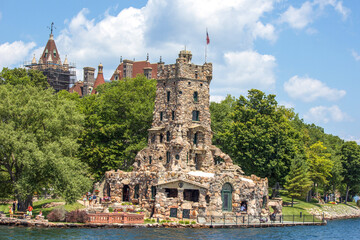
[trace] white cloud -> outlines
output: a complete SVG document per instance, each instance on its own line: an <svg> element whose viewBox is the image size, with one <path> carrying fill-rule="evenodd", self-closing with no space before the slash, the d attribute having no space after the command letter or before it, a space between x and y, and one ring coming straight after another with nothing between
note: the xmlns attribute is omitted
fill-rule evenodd
<svg viewBox="0 0 360 240"><path fill-rule="evenodd" d="M311 108L304 116L304 119L308 121L312 121L316 123L320 123L337 122L351 121L351 119L346 113L342 112L340 108L336 105L330 106L332 107L319 106Z"/></svg>
<svg viewBox="0 0 360 240"><path fill-rule="evenodd" d="M11 43L7 42L0 45L0 70L4 67L12 67L12 65L16 64L25 60L31 50L32 49L37 45L33 42L27 43L25 43L21 41L16 41Z"/></svg>
<svg viewBox="0 0 360 240"><path fill-rule="evenodd" d="M281 101L278 103L278 105L283 106L286 108L292 109L290 108L295 108L295 104L293 102Z"/></svg>
<svg viewBox="0 0 360 240"><path fill-rule="evenodd" d="M219 84L219 85L216 91L217 94L221 93L225 95L231 93L236 95L240 93L245 93L248 89L255 88L262 90L274 90L275 86L275 80L274 69L276 66L276 60L274 56L270 55L262 55L255 51L249 50L248 51L236 52L228 52L224 54L225 65L222 66L215 70L215 79L222 80L213 84Z"/></svg>
<svg viewBox="0 0 360 240"><path fill-rule="evenodd" d="M313 101L319 98L322 98L333 101L337 100L345 96L346 92L345 90L339 90L330 88L324 83L318 80L307 77L300 77L296 75L291 78L286 82L284 84L284 89L291 98L297 99L301 99L302 101L309 102Z"/></svg>
<svg viewBox="0 0 360 240"><path fill-rule="evenodd" d="M343 20L347 20L346 19L350 13L349 9L343 6L342 1L332 0L316 0L312 1L307 1L302 4L300 8L296 8L291 5L280 17L280 22L284 23L288 23L292 28L298 29L302 29L306 27L310 24L324 11L325 7L329 6L333 7L335 11L336 11L342 15Z"/></svg>
<svg viewBox="0 0 360 240"><path fill-rule="evenodd" d="M210 95L210 101L213 102L219 103L226 98L224 96L214 95Z"/></svg>
<svg viewBox="0 0 360 240"><path fill-rule="evenodd" d="M294 8L293 6L289 6L289 7L281 16L281 17L280 21L288 23L292 28L301 29L305 27L310 23L313 21L314 14L313 12L313 8L311 3L307 1L299 8Z"/></svg>
<svg viewBox="0 0 360 240"><path fill-rule="evenodd" d="M359 137L351 136L352 135L348 135L340 137L346 141L354 141L358 143L356 144L360 144L360 138Z"/></svg>
<svg viewBox="0 0 360 240"><path fill-rule="evenodd" d="M352 55L356 61L360 61L360 55L354 50L352 50Z"/></svg>

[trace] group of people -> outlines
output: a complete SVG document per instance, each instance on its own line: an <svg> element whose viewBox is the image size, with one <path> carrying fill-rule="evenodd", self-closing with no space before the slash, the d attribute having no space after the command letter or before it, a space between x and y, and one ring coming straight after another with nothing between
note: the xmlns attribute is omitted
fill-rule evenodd
<svg viewBox="0 0 360 240"><path fill-rule="evenodd" d="M9 214L11 218L15 215L13 214L17 212L15 211L19 211L20 206L18 202L16 201L14 201L9 207ZM30 216L31 218L32 214L33 208L31 205L29 205L26 212L25 216ZM39 215L42 216L42 211L40 211Z"/></svg>
<svg viewBox="0 0 360 240"><path fill-rule="evenodd" d="M88 206L91 206L98 203L101 204L103 203L101 202L106 202L110 201L110 197L106 196L105 196L102 198L98 196L95 193L92 194L89 192L83 195L83 202L85 207L88 200Z"/></svg>

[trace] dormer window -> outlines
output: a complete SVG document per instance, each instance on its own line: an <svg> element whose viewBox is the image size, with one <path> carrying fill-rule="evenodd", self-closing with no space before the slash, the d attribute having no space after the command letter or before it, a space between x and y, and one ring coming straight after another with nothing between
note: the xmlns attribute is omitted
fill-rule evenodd
<svg viewBox="0 0 360 240"><path fill-rule="evenodd" d="M44 57L47 58L48 53L48 49L46 49L45 52Z"/></svg>
<svg viewBox="0 0 360 240"><path fill-rule="evenodd" d="M56 53L57 55L56 50L57 49L54 49L53 54L54 57L56 57Z"/></svg>

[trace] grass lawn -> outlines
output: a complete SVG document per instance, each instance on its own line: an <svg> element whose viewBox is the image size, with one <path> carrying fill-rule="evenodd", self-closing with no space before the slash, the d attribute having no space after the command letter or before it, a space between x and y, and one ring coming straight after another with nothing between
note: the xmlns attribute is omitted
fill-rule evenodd
<svg viewBox="0 0 360 240"><path fill-rule="evenodd" d="M322 208L321 207L321 205L316 203L309 203L302 200L296 199L294 199L294 203L293 207L289 206L284 206L282 210L283 211L283 215L291 215L295 214L296 215L300 215L300 212L302 212L302 214L306 214L306 215L310 214L307 210L311 208L318 207ZM291 198L286 196L282 196L283 201L291 203Z"/></svg>
<svg viewBox="0 0 360 240"><path fill-rule="evenodd" d="M47 208L42 208L45 204L53 202L64 202L64 200L62 199L48 199L44 200L40 200L35 202L33 202L33 216L35 216L39 214L40 210L42 210L44 216L46 217L54 208L55 207ZM81 209L85 207L84 206L76 202L72 204L68 204L64 205L65 210L69 212L77 209ZM8 214L8 212L10 204L0 204L0 211L2 211L7 214Z"/></svg>

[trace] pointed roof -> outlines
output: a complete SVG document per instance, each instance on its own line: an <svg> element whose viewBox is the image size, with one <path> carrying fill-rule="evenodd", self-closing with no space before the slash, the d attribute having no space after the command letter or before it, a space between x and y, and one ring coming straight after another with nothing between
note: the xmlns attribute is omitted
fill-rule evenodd
<svg viewBox="0 0 360 240"><path fill-rule="evenodd" d="M31 63L34 64L38 63L37 62L35 57L35 53Z"/></svg>
<svg viewBox="0 0 360 240"><path fill-rule="evenodd" d="M96 93L96 88L100 85L104 84L105 82L103 75L103 65L100 63L98 67L98 74L96 79L94 83L93 89L91 93L92 94L96 94L97 92Z"/></svg>
<svg viewBox="0 0 360 240"><path fill-rule="evenodd" d="M45 63L49 61L50 59L53 63L57 63L62 60L60 60L60 56L55 43L53 36L51 33L48 41L40 58L39 62Z"/></svg>

